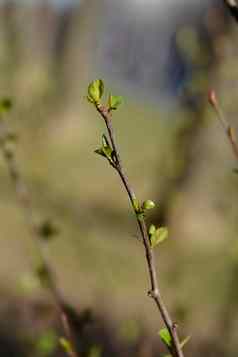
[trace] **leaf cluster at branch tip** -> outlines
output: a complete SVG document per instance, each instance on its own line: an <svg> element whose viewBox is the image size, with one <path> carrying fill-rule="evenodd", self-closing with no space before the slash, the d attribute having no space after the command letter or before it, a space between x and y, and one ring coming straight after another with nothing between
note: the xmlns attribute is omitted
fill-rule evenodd
<svg viewBox="0 0 238 357"><path fill-rule="evenodd" d="M98 106L102 97L104 93L104 82L100 79L98 79L91 82L88 87L88 93L87 98L89 102L95 104L93 105ZM119 109L118 108L122 103L123 99L121 96L117 96L110 94L108 98L107 108L108 112L115 110Z"/></svg>

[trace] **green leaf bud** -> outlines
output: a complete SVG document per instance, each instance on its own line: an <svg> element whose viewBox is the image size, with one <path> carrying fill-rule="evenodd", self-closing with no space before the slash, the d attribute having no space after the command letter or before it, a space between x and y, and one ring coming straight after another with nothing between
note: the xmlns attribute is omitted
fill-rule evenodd
<svg viewBox="0 0 238 357"><path fill-rule="evenodd" d="M150 236L154 234L155 234L156 230L156 229L155 225L152 224L149 229L149 234Z"/></svg>
<svg viewBox="0 0 238 357"><path fill-rule="evenodd" d="M142 209L145 210L149 210L155 208L155 203L151 200L147 200L143 202Z"/></svg>
<svg viewBox="0 0 238 357"><path fill-rule="evenodd" d="M99 104L99 102L104 92L104 84L101 78L90 83L88 87L88 97L87 97L90 102L95 104Z"/></svg>

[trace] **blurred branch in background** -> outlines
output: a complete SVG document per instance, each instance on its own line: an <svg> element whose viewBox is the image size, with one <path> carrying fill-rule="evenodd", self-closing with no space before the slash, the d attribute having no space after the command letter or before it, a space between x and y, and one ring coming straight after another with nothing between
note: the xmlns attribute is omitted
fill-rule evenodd
<svg viewBox="0 0 238 357"><path fill-rule="evenodd" d="M43 286L49 289L54 299L59 315L65 335L65 340L62 339L62 346L69 357L76 357L78 356L75 345L74 336L65 308L65 304L60 292L57 287L55 275L52 270L51 265L48 260L47 251L47 242L55 236L58 232L53 223L49 220L44 220L40 223L37 222L34 214L30 194L19 168L16 157L15 147L16 139L16 134L11 131L6 121L5 115L11 108L11 101L8 99L3 99L0 104L1 108L0 119L0 145L9 173L11 179L19 202L24 212L25 218L30 230L31 236L38 248L38 253L41 259L41 263L36 269L36 273Z"/></svg>

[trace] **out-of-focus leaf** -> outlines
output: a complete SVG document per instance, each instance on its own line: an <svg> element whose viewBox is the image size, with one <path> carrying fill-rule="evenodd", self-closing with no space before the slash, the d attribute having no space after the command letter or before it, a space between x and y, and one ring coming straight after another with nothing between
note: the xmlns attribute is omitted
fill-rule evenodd
<svg viewBox="0 0 238 357"><path fill-rule="evenodd" d="M61 346L66 353L66 354L70 356L71 355L73 354L73 348L70 341L67 339L63 337L62 336L59 340L59 342Z"/></svg>
<svg viewBox="0 0 238 357"><path fill-rule="evenodd" d="M4 99L0 99L0 114L2 114L8 112L12 109L12 102L10 98L2 98Z"/></svg>
<svg viewBox="0 0 238 357"><path fill-rule="evenodd" d="M48 241L52 239L52 238L58 234L59 234L59 230L58 229L51 220L48 219L44 221L39 225L38 231L40 236L43 240Z"/></svg>
<svg viewBox="0 0 238 357"><path fill-rule="evenodd" d="M92 346L89 352L89 357L101 357L102 353L101 347L96 345L94 346Z"/></svg>
<svg viewBox="0 0 238 357"><path fill-rule="evenodd" d="M50 286L51 282L51 278L48 270L45 264L43 263L36 268L35 273L39 280L42 286L48 288Z"/></svg>
<svg viewBox="0 0 238 357"><path fill-rule="evenodd" d="M56 334L53 330L48 330L39 338L36 344L36 350L38 354L43 357L47 357L52 355L56 349L58 344L58 338Z"/></svg>

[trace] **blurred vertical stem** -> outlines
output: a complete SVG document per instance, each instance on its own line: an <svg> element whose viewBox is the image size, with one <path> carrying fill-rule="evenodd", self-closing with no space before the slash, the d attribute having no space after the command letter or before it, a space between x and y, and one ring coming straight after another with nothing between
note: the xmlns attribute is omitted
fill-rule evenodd
<svg viewBox="0 0 238 357"><path fill-rule="evenodd" d="M37 250L41 261L41 265L38 272L38 275L42 276L42 279L51 293L54 299L56 307L58 311L65 336L69 342L71 348L67 349L67 355L70 357L79 357L76 349L73 332L70 325L67 314L64 308L64 302L60 292L57 287L55 275L51 267L47 257L47 243L44 231L45 225L51 224L47 221L39 224L35 221L31 197L30 193L19 168L15 152L15 136L11 131L7 124L6 120L3 116L4 108L5 104L9 104L11 103L2 101L0 111L0 147L4 159L8 169L9 175L15 189L16 195L24 213L32 238L37 246ZM49 226L47 230L51 229ZM52 230L52 234L54 234Z"/></svg>
<svg viewBox="0 0 238 357"><path fill-rule="evenodd" d="M104 120L110 140L112 151L109 161L111 165L117 172L127 193L138 224L144 247L149 276L150 280L151 288L148 294L154 301L160 313L166 327L171 335L172 345L170 351L173 357L182 357L184 356L177 332L177 324L173 322L162 298L158 281L155 259L153 249L151 245L147 226L142 209L133 190L123 167L119 151L116 143L114 131L112 124L112 109L102 105L98 102L94 100L94 105L101 116ZM93 99L88 96L89 101L93 102Z"/></svg>
<svg viewBox="0 0 238 357"><path fill-rule="evenodd" d="M223 111L217 99L217 98L216 94L214 90L209 91L209 95L208 99L210 104L214 110L217 116L217 118L221 124L227 137L231 147L234 155L237 160L238 160L238 143L236 137L234 128L231 126L225 117L223 113Z"/></svg>

